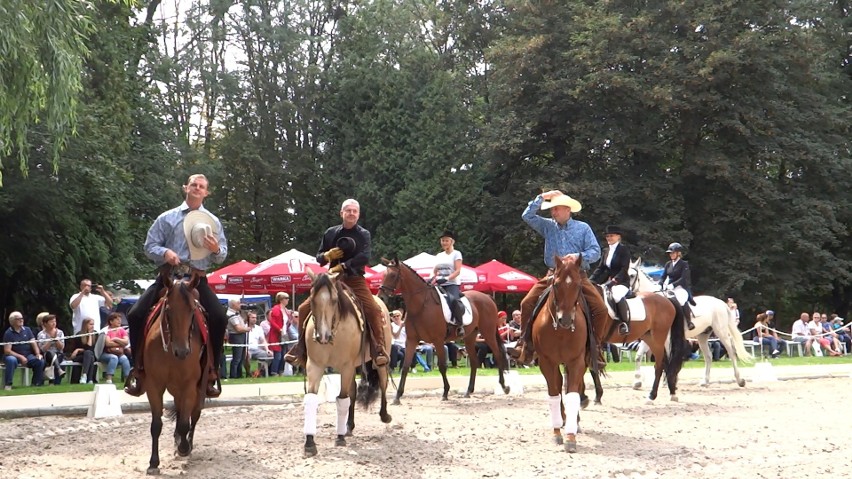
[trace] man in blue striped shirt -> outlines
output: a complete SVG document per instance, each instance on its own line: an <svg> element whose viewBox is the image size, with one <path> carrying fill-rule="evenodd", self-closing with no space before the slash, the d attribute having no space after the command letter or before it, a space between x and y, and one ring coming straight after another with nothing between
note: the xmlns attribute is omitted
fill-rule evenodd
<svg viewBox="0 0 852 479"><path fill-rule="evenodd" d="M536 196L528 205L521 218L545 239L544 261L548 268L548 272L528 293L521 303L521 325L524 332L518 361L522 363L532 362L533 350L531 339L531 315L543 291L548 287L550 278L556 266L555 262L557 257L564 261L571 257L582 256L583 293L589 305L594 320L603 320L608 313L599 291L589 280L586 273L592 263L597 262L601 256L601 249L590 226L586 223L571 218L572 213L579 212L582 207L580 202L556 189ZM537 215L538 209L551 211L551 218L545 218Z"/></svg>
<svg viewBox="0 0 852 479"><path fill-rule="evenodd" d="M179 206L161 214L149 228L144 246L145 255L158 266L166 264L174 266L188 264L201 278L196 288L199 294L199 301L206 311L208 318L209 338L213 351L213 368L210 370L207 397L217 397L221 392L217 366L221 361L227 318L217 296L210 289L205 272L211 265L224 262L228 250L227 241L220 220L203 207L203 201L209 194L207 178L201 174L193 174L188 179L187 184L183 186L185 201ZM144 343L143 331L149 312L159 298L161 283L158 278L140 297L127 315L131 350L138 359ZM190 247L184 227L184 220L191 212L203 211L216 226L215 232L209 231L201 240L201 244ZM126 379L125 392L138 397L144 393L144 372L140 361L134 360L134 369Z"/></svg>

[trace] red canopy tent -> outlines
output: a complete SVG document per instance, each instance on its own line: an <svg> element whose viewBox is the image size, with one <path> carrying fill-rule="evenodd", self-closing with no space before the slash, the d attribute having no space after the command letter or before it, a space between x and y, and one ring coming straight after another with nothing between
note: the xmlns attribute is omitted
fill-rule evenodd
<svg viewBox="0 0 852 479"><path fill-rule="evenodd" d="M238 293L273 293L279 291L293 290L293 292L307 290L311 284L311 280L308 274L308 270L318 273L327 269L320 266L313 257L294 249L292 249L279 255L264 261L242 274L229 275L226 280L226 286L227 292Z"/></svg>
<svg viewBox="0 0 852 479"><path fill-rule="evenodd" d="M243 274L256 267L258 265L244 260L240 261L229 265L207 274L208 282L210 286L215 292L224 293L227 287L226 282L226 278L230 275L238 275Z"/></svg>
<svg viewBox="0 0 852 479"><path fill-rule="evenodd" d="M478 281L475 285L476 290L484 292L505 292L513 293L528 292L538 281L538 279L530 275L496 260L492 260L475 268L478 277Z"/></svg>

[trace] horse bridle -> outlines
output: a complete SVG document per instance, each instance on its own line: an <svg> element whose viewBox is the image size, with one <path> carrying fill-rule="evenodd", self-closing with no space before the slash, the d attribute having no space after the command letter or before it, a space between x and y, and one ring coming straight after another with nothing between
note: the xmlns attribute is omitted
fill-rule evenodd
<svg viewBox="0 0 852 479"><path fill-rule="evenodd" d="M548 307L551 321L555 326L559 326L559 321L556 316L556 312L558 308L556 289L556 274L551 275L549 280L551 291L548 303ZM576 300L574 302L574 309L576 310L580 302L582 294L582 287L580 287ZM573 318L569 328L572 332L575 328Z"/></svg>
<svg viewBox="0 0 852 479"><path fill-rule="evenodd" d="M401 273L400 271L404 263L397 263L396 265L387 267L388 269L393 268L397 268L397 275L393 286L387 286L383 283L379 288L380 291L386 294L391 297L397 296L395 292L399 285L401 278ZM433 287L424 281L424 285L428 287L414 293L415 295L436 290ZM440 297L436 297L436 301L440 304Z"/></svg>
<svg viewBox="0 0 852 479"><path fill-rule="evenodd" d="M185 283L181 280L177 282L173 282L171 288L169 288L164 299L163 310L162 314L165 318L165 321L159 321L161 340L164 352L167 352L170 344L171 316L169 313L170 308L168 294L172 288L185 288ZM189 294L191 302L190 317L190 322L189 326L188 337L191 337L195 326L195 314L199 307L199 301ZM189 344L190 352L192 344L190 340Z"/></svg>

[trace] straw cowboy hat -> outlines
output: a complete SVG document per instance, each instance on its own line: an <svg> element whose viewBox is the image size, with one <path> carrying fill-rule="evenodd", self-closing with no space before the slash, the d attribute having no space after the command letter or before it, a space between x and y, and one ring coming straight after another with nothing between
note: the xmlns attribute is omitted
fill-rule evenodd
<svg viewBox="0 0 852 479"><path fill-rule="evenodd" d="M541 206L541 210L546 210L551 208L555 206L566 206L570 208L572 212L580 212L582 208L581 203L567 195L563 194L552 198L548 201L543 202Z"/></svg>
<svg viewBox="0 0 852 479"><path fill-rule="evenodd" d="M205 258L211 254L211 251L204 247L204 237L210 234L218 237L218 227L213 216L204 211L198 210L193 210L188 213L184 219L183 225L186 238L189 247L191 260L200 260Z"/></svg>

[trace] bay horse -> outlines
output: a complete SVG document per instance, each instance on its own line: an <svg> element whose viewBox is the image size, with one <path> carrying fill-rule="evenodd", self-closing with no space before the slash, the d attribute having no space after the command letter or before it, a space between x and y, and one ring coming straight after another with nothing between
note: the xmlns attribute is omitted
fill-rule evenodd
<svg viewBox="0 0 852 479"><path fill-rule="evenodd" d="M566 451L572 453L577 451L576 435L578 431L578 419L581 403L580 395L584 387L584 374L588 363L593 365L598 359L597 351L591 347L589 331L591 327L583 308L578 306L582 289L582 276L578 264L573 258L563 261L557 257L555 270L550 280L550 292L530 324L533 344L538 356L540 371L546 380L554 441L558 444L563 444ZM562 427L567 435L563 439ZM564 377L560 368L564 366Z"/></svg>
<svg viewBox="0 0 852 479"><path fill-rule="evenodd" d="M741 387L745 387L746 381L741 377L738 366L738 360L750 363L753 359L744 346L742 336L738 328L735 316L723 300L711 296L703 295L694 297L696 305L692 307L694 329L686 331L686 338L697 338L705 364L705 375L699 386L709 386L710 372L712 365L712 356L709 346L709 338L711 331L715 333L727 352L732 364L736 383ZM630 287L635 292L646 292L650 293L659 292L659 287L646 272L641 269L641 258L631 262L629 269ZM637 354L634 388L641 388L641 374L639 374L639 364L640 358Z"/></svg>
<svg viewBox="0 0 852 479"><path fill-rule="evenodd" d="M463 336L459 335L458 328L448 324L445 320L440 296L437 289L422 278L409 266L396 258L389 260L383 258L382 262L387 267L380 290L380 296L386 297L400 291L405 302L406 314L405 328L407 337L401 377L393 404L398 405L403 394L408 371L420 341L435 345L435 351L444 386L442 400L447 400L450 387L446 374L447 362L443 345L448 341L463 338L470 368L470 375L468 387L464 397L468 399L473 392L479 362L476 352L477 331L481 334L494 356L499 370L499 384L507 395L510 389L505 382L504 371L508 370L508 359L506 355L505 345L498 335L497 306L489 295L476 291L467 291L462 294L471 304L472 322L463 328Z"/></svg>
<svg viewBox="0 0 852 479"><path fill-rule="evenodd" d="M616 332L617 324L613 317L615 311L609 311L608 315L594 323L595 335L600 344L616 342L628 343L641 338L648 346L655 358L655 379L648 397L650 403L657 398L662 373L665 373L671 401L678 402L676 393L678 376L688 353L688 344L686 340L684 320L682 310L676 300L648 292L641 292L634 298L628 300L632 315L644 314L644 320L631 320L629 334L624 336ZM599 376L593 370L592 375L595 384L596 394L595 404L601 404L602 389ZM597 285L598 290L603 294L602 287Z"/></svg>
<svg viewBox="0 0 852 479"><path fill-rule="evenodd" d="M163 396L166 390L172 395L174 404L169 416L175 419L176 425L174 436L177 455L184 457L189 456L193 448L194 432L204 404L207 378L212 360L212 348L207 338L207 325L200 307L196 288L201 276L194 274L190 282L172 279L170 267L164 267L159 277L162 285L161 299L148 322L143 345L142 360L146 374L145 386L152 416L150 430L152 441L152 450L147 475L159 475L159 438L162 430Z"/></svg>
<svg viewBox="0 0 852 479"><path fill-rule="evenodd" d="M341 376L341 389L336 399L337 417L335 446L346 446L345 436L351 436L354 426L354 399L357 390L355 380L356 368L360 365L369 385L358 396L359 401L366 409L381 394L380 418L383 423L390 423L392 418L387 411L388 366L374 368L369 358L370 353L365 331L366 322L359 319L358 304L355 296L343 282L337 280L337 276L324 273L315 274L309 271L312 281L309 300L311 314L307 314L307 308L300 308L300 317L306 318L305 336L307 357L306 368L307 389L304 398L304 431L306 438L304 449L305 458L317 455L317 447L315 443L317 412L320 400L317 394L323 376L327 368L334 368ZM386 351L390 351L392 336L387 308L378 298L373 297L382 312Z"/></svg>

